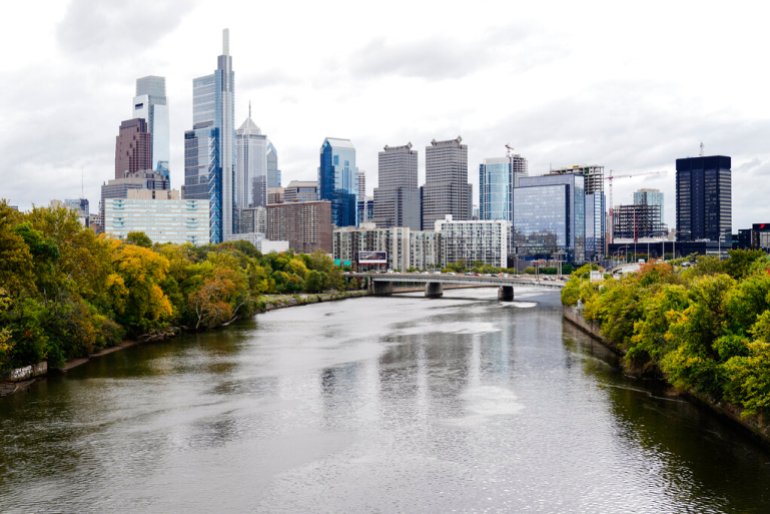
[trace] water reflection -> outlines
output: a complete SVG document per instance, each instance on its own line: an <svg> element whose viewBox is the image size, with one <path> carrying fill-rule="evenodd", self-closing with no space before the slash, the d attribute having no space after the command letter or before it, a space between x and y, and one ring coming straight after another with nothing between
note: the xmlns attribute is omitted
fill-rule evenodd
<svg viewBox="0 0 770 514"><path fill-rule="evenodd" d="M275 311L229 329L131 349L107 356L60 378L36 384L28 394L0 400L0 510L112 511L117 510L157 511L364 512L436 511L703 512L768 510L770 475L765 456L752 443L691 406L672 400L653 388L627 381L611 367L613 356L561 321L558 294L517 291L518 306L496 302L494 289L452 293L454 298L431 301L418 297L370 298Z"/></svg>

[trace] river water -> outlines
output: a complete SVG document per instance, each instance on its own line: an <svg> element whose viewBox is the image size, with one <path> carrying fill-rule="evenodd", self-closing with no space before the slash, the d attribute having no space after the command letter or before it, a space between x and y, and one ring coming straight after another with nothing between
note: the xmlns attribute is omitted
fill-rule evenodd
<svg viewBox="0 0 770 514"><path fill-rule="evenodd" d="M62 377L37 382L28 392L0 399L0 512L493 512L770 512L770 455L739 430L696 407L620 375L613 366L613 356L562 320L557 293L518 288L514 304L497 303L494 289L450 291L444 299L430 300L415 296L356 299L274 311L225 330L132 348L94 360Z"/></svg>

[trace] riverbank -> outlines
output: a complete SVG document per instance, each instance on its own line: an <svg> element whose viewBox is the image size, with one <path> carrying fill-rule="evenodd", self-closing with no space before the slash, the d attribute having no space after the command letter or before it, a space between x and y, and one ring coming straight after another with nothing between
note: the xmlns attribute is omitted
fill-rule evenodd
<svg viewBox="0 0 770 514"><path fill-rule="evenodd" d="M723 418L728 420L748 433L768 450L770 450L770 424L763 416L755 415L747 416L742 414L740 408L726 402L715 402L705 396L686 391L677 391L678 395L696 404L706 408ZM585 319L576 307L564 306L563 318L621 357L625 354L623 350L602 335L598 324L593 323ZM669 385L674 391L673 386Z"/></svg>
<svg viewBox="0 0 770 514"><path fill-rule="evenodd" d="M45 361L33 366L14 369L9 372L4 380L0 380L0 397L6 396L27 390L35 382L55 374L65 373L94 359L141 344L162 341L175 337L184 331L175 327L155 335L141 338L137 340L125 340L117 345L105 348L86 357L80 357L68 360L62 366L50 369ZM260 298L259 313L290 307L369 296L371 294L366 290L353 290L311 294L306 293L290 295L264 295Z"/></svg>

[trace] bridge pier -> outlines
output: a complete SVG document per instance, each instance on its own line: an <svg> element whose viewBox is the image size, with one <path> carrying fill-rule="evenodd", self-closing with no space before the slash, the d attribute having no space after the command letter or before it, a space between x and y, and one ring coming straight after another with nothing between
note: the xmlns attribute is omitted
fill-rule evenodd
<svg viewBox="0 0 770 514"><path fill-rule="evenodd" d="M514 300L514 290L513 286L509 286L500 286L498 290L498 300L505 302L510 302Z"/></svg>
<svg viewBox="0 0 770 514"><path fill-rule="evenodd" d="M425 289L425 298L439 298L443 296L443 291L442 284L438 282L427 282Z"/></svg>
<svg viewBox="0 0 770 514"><path fill-rule="evenodd" d="M393 294L393 283L386 281L378 281L374 280L373 283L373 294L376 296L389 296Z"/></svg>

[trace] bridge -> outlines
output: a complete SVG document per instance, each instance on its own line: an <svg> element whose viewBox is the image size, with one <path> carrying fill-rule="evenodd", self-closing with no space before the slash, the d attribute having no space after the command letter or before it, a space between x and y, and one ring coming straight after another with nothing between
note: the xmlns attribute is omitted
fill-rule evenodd
<svg viewBox="0 0 770 514"><path fill-rule="evenodd" d="M498 299L502 301L514 301L514 285L533 285L551 288L562 288L565 284L560 280L550 277L545 278L515 275L511 276L441 273L348 273L347 276L369 279L369 286L375 296L389 296L394 294L394 283L404 283L425 284L425 298L440 298L443 294L443 284L477 285L481 287L492 286L498 286Z"/></svg>

